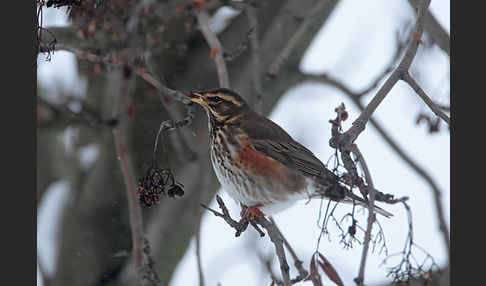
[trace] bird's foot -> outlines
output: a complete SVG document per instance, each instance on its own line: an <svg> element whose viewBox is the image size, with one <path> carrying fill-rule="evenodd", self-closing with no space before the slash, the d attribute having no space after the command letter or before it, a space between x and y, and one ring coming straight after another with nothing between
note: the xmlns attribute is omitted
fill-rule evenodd
<svg viewBox="0 0 486 286"><path fill-rule="evenodd" d="M258 227L258 218L263 218L266 216L265 215L259 208L263 206L263 205L259 204L252 206L248 207L242 204L241 217L239 224L245 230L249 223L250 224L258 231L261 237L265 235L262 230Z"/></svg>
<svg viewBox="0 0 486 286"><path fill-rule="evenodd" d="M263 206L264 205L258 204L256 205L248 207L243 205L242 204L241 217L240 223L241 223L245 220L250 220L248 221L254 220L259 217L264 217L265 215L259 208Z"/></svg>
<svg viewBox="0 0 486 286"><path fill-rule="evenodd" d="M265 236L264 232L258 227L257 223L257 219L264 216L263 212L258 209L262 205L258 205L249 208L242 205L242 219L238 222L232 219L227 208L219 195L216 195L216 199L220 209L221 209L222 213L212 209L203 204L201 204L204 208L212 212L216 216L223 218L230 226L236 230L235 236L237 237L241 235L247 228L250 223L259 233L261 237Z"/></svg>

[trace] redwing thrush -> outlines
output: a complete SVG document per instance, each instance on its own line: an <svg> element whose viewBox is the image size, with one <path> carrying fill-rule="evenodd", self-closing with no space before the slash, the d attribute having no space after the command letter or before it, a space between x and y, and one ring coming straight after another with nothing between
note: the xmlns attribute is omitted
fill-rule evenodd
<svg viewBox="0 0 486 286"><path fill-rule="evenodd" d="M353 203L367 207L366 201L354 194L339 182L339 178L329 170L323 164L312 152L296 141L279 126L272 121L251 110L245 101L235 92L229 89L220 88L211 90L197 92L189 94L189 98L203 107L207 113L209 121L210 153L213 168L220 183L225 191L236 201L248 207L252 215L273 214L290 206L298 200L315 197L317 193L335 201ZM393 216L392 214L375 206L377 212L387 217Z"/></svg>

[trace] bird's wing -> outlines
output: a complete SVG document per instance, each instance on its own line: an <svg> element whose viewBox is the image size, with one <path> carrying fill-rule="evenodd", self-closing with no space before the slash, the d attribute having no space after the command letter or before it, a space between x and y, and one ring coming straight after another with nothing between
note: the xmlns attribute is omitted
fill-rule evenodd
<svg viewBox="0 0 486 286"><path fill-rule="evenodd" d="M321 161L315 157L313 153L297 142L280 142L269 139L263 140L250 140L257 151L278 161L288 167L297 170L307 177L315 177L319 178L323 177L328 178L338 178L333 174L327 170Z"/></svg>
<svg viewBox="0 0 486 286"><path fill-rule="evenodd" d="M321 161L309 150L301 144L297 142L284 130L272 121L262 116L252 117L252 120L246 120L246 125L241 126L248 135L251 143L257 151L278 161L290 168L298 171L304 175L310 177L314 176L319 178L320 183L327 185L336 183L339 178L327 169Z"/></svg>
<svg viewBox="0 0 486 286"><path fill-rule="evenodd" d="M253 120L246 120L246 125L240 126L248 135L251 143L257 151L278 161L290 168L298 171L305 176L311 177L315 176L318 182L326 186L337 185L338 177L324 166L324 164L309 150L301 144L297 142L284 130L272 121L262 116L256 115ZM357 204L367 207L368 203L345 188L343 188L347 197L341 202ZM388 218L394 215L381 208L375 206L375 211Z"/></svg>

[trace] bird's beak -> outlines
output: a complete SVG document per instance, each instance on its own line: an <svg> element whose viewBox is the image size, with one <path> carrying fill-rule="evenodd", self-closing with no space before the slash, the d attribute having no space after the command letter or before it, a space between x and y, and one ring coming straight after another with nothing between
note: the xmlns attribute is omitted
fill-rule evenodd
<svg viewBox="0 0 486 286"><path fill-rule="evenodd" d="M203 103L204 99L203 100L203 95L198 93L189 93L188 97L189 97L190 100L199 104Z"/></svg>

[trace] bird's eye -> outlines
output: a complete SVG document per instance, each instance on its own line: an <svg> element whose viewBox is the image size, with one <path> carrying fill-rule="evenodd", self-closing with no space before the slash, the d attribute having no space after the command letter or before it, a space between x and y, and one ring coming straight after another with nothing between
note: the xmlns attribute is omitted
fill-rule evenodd
<svg viewBox="0 0 486 286"><path fill-rule="evenodd" d="M214 97L208 97L208 101L209 100L214 103L221 102L222 100L220 97L216 96Z"/></svg>

